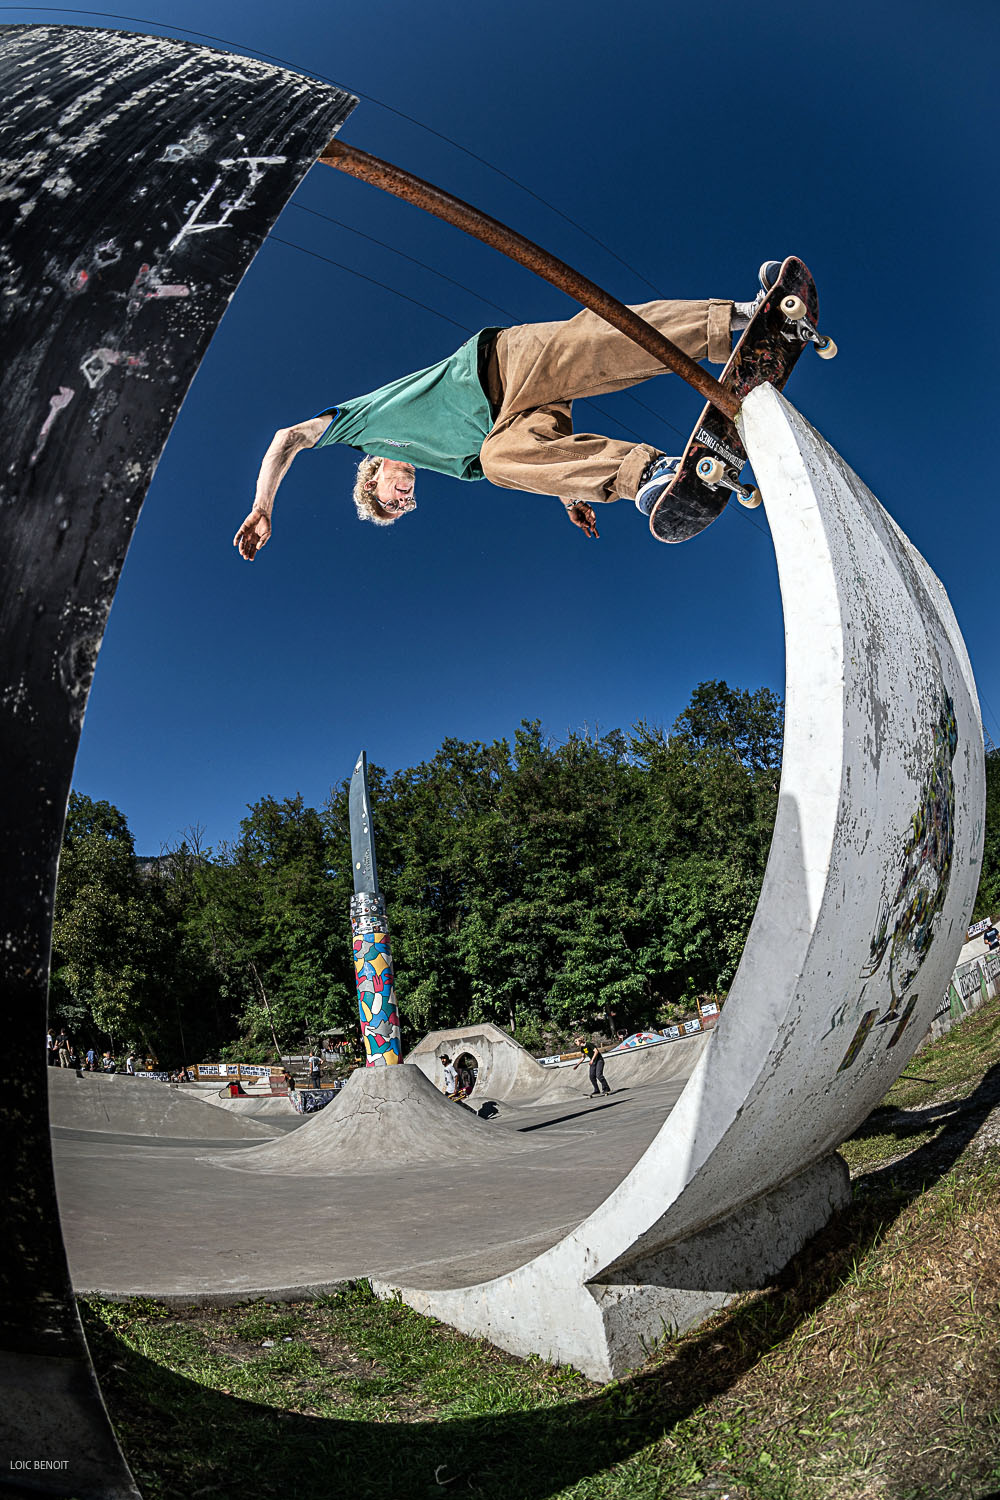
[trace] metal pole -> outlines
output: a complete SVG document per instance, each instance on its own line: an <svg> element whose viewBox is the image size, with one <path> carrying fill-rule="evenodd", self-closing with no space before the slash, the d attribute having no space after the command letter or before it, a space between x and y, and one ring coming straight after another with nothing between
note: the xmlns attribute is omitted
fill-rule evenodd
<svg viewBox="0 0 1000 1500"><path fill-rule="evenodd" d="M731 419L739 412L740 402L692 358L632 310L578 272L525 237L462 200L396 166L334 138L317 160L391 193L456 226L535 272L605 319L673 371Z"/></svg>
<svg viewBox="0 0 1000 1500"><path fill-rule="evenodd" d="M367 774L366 753L362 751L354 768L349 795L350 828L355 892L350 905L353 951L360 1021L368 1068L401 1063L401 1033L394 989L394 979L386 904L378 888Z"/></svg>

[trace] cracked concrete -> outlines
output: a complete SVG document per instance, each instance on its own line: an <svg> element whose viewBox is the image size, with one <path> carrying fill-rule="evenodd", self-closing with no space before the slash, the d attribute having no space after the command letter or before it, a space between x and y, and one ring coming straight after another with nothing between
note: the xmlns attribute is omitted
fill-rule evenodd
<svg viewBox="0 0 1000 1500"><path fill-rule="evenodd" d="M498 1137L496 1129L470 1109L445 1097L416 1066L404 1065L357 1069L337 1096L322 1111L310 1117L292 1136L242 1152L237 1156L206 1156L204 1160L233 1170L301 1176L372 1170L373 1165L487 1159L507 1156L512 1149L531 1150L530 1141L520 1147Z"/></svg>

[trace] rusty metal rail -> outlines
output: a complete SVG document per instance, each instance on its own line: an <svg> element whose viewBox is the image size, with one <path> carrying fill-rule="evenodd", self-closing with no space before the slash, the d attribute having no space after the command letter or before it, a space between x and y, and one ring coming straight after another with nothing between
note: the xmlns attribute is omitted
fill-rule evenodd
<svg viewBox="0 0 1000 1500"><path fill-rule="evenodd" d="M693 359L641 317L570 266L525 237L467 203L403 169L334 138L317 160L384 190L456 226L541 276L620 330L703 395L728 417L735 418L741 403Z"/></svg>

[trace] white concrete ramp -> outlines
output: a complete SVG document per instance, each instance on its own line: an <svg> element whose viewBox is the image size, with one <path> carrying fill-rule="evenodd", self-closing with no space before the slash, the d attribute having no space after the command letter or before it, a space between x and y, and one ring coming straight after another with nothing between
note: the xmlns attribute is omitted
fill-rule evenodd
<svg viewBox="0 0 1000 1500"><path fill-rule="evenodd" d="M588 1067L543 1066L509 1034L493 1024L485 1022L428 1033L408 1054L405 1062L419 1067L431 1082L439 1085L443 1077L442 1055L449 1055L453 1061L465 1051L474 1057L479 1070L470 1103L477 1106L488 1100L515 1106L532 1106L569 1102L590 1095ZM712 1033L702 1032L689 1037L606 1055L606 1077L613 1090L688 1077Z"/></svg>
<svg viewBox="0 0 1000 1500"><path fill-rule="evenodd" d="M156 1080L142 1079L122 1074L89 1073L52 1067L47 1069L50 1120L53 1127L70 1130L185 1140L273 1138L278 1128L257 1119L240 1120L227 1113L210 1108L203 1098Z"/></svg>
<svg viewBox="0 0 1000 1500"><path fill-rule="evenodd" d="M741 1288L764 1284L847 1197L846 1169L834 1149L864 1119L914 1053L947 986L973 903L982 855L984 780L982 727L969 661L948 600L938 580L859 478L784 399L766 385L747 397L739 423L763 494L777 557L786 633L786 721L779 809L762 894L728 1003L674 1110L647 1151L616 1191L570 1235L508 1276L455 1290L398 1289L409 1304L513 1351L571 1363L598 1380L616 1376L639 1364L664 1327L689 1327Z"/></svg>

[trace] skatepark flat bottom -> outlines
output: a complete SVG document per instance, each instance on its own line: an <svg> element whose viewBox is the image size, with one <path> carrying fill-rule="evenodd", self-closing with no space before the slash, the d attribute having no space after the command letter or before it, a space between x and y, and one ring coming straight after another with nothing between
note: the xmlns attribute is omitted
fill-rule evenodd
<svg viewBox="0 0 1000 1500"><path fill-rule="evenodd" d="M147 1137L78 1129L53 1129L57 1190L74 1287L78 1293L210 1301L258 1294L279 1297L315 1292L348 1279L367 1277L426 1287L462 1286L508 1272L564 1237L611 1193L648 1147L685 1086L683 1077L624 1088L606 1097L589 1099L585 1074L578 1099L501 1111L490 1127L511 1147L509 1159L396 1166L386 1160L363 1170L331 1175L254 1175L205 1161L206 1140ZM225 1157L234 1167L242 1150L261 1145L259 1134L243 1142L227 1139Z"/></svg>

